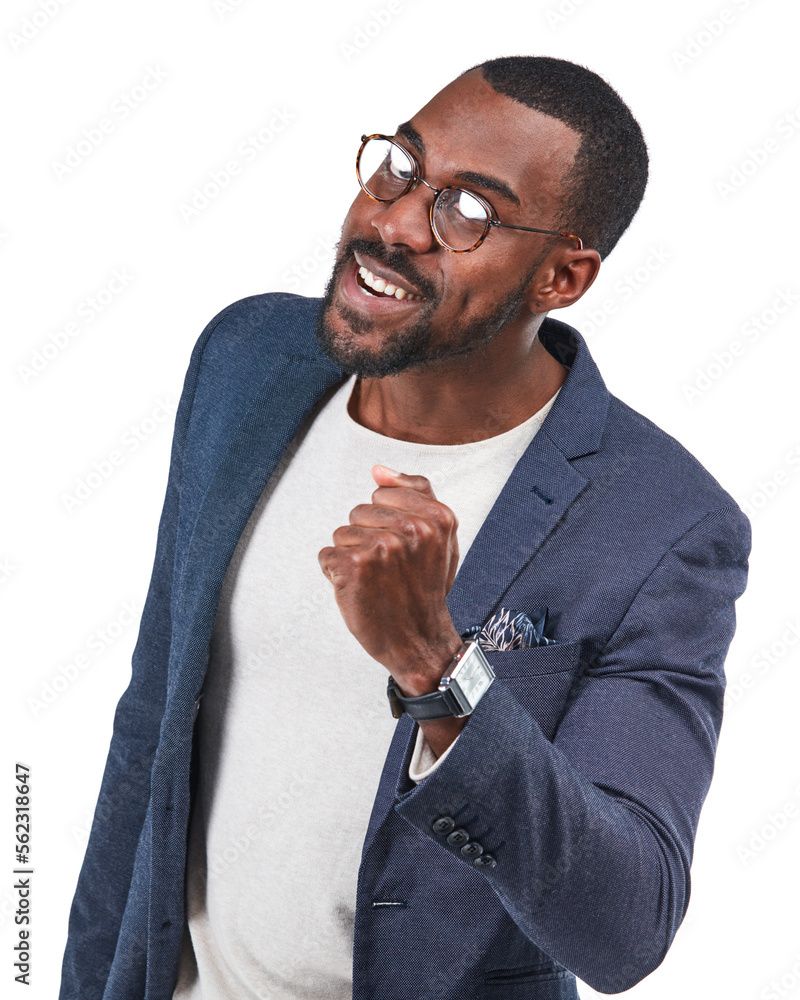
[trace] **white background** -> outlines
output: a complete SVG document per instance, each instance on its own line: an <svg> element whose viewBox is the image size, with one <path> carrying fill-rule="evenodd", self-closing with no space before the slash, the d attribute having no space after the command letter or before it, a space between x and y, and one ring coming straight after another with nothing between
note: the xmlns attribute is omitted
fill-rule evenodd
<svg viewBox="0 0 800 1000"><path fill-rule="evenodd" d="M494 0L490 3L400 0L276 3L197 0L70 0L49 17L35 0L7 0L2 10L2 206L0 210L0 278L4 295L4 360L0 373L5 444L0 605L3 613L6 807L0 900L0 991L23 990L12 981L13 762L32 767L34 893L32 998L55 997L70 905L108 746L114 707L128 680L139 610L146 594L166 477L174 409L193 343L213 314L240 297L272 289L320 294L344 213L356 191L353 162L361 132L391 132L459 71L496 54L551 54L583 63L608 78L639 118L650 147L653 177L641 211L584 300L558 316L583 330L610 389L682 441L740 502L755 509L751 577L728 661L730 694L714 782L699 825L690 911L662 967L628 994L637 999L800 996L800 940L797 914L800 780L796 717L800 610L797 599L798 404L798 177L800 173L800 89L795 62L800 13L793 0L644 3L639 0ZM241 171L190 220L180 208L233 158ZM114 451L124 459L78 503L68 497ZM286 123L256 155L240 147L279 113ZM68 148L101 129L105 118L113 127L66 171ZM115 269L127 276L101 310L92 314L89 299L108 287Z"/></svg>

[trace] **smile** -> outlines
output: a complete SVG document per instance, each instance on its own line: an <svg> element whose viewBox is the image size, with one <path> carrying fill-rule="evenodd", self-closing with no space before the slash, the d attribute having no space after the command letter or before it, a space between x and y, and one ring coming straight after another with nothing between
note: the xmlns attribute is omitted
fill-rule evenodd
<svg viewBox="0 0 800 1000"><path fill-rule="evenodd" d="M425 296L404 280L401 276L358 252L355 252L349 279L345 284L349 286L349 296L364 303L368 307L379 308L382 303L388 308L390 299L397 303L402 302L404 307L410 304L425 301Z"/></svg>
<svg viewBox="0 0 800 1000"><path fill-rule="evenodd" d="M389 297L393 297L399 300L407 299L413 301L423 298L394 283L389 282L375 275L363 265L358 267L359 285L366 295L377 294ZM373 291L367 291L363 286Z"/></svg>

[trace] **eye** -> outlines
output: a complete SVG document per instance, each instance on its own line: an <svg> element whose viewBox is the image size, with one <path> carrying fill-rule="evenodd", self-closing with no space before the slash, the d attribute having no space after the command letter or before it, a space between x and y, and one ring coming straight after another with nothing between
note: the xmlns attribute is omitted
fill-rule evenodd
<svg viewBox="0 0 800 1000"><path fill-rule="evenodd" d="M486 209L480 201L467 191L463 190L457 190L454 194L454 198L453 209L459 213L466 221L477 223L484 225L489 217Z"/></svg>
<svg viewBox="0 0 800 1000"><path fill-rule="evenodd" d="M408 183L413 177L413 165L407 155L400 149L396 146L392 145L384 162L384 168L386 175L404 184Z"/></svg>
<svg viewBox="0 0 800 1000"><path fill-rule="evenodd" d="M401 146L385 138L374 136L365 141L359 154L358 165L358 173L359 181L368 194L378 200L391 201L411 187L416 171L414 159Z"/></svg>
<svg viewBox="0 0 800 1000"><path fill-rule="evenodd" d="M433 205L432 224L437 238L445 247L458 252L464 252L474 247L486 234L489 227L490 215L484 205L476 197L466 190L455 188L445 188L436 198Z"/></svg>

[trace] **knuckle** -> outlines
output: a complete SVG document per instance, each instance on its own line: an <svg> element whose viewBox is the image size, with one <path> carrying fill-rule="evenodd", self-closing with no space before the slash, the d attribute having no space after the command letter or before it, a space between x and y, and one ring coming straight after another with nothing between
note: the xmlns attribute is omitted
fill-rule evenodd
<svg viewBox="0 0 800 1000"><path fill-rule="evenodd" d="M351 524L363 518L365 511L370 509L370 505L360 504L355 507L350 511L349 520Z"/></svg>
<svg viewBox="0 0 800 1000"><path fill-rule="evenodd" d="M420 519L417 523L418 534L421 540L425 541L433 539L438 533L436 527L437 526L427 519Z"/></svg>
<svg viewBox="0 0 800 1000"><path fill-rule="evenodd" d="M454 526L455 516L450 508L443 504L438 503L432 507L431 516L431 521L435 524L438 529L447 532Z"/></svg>
<svg viewBox="0 0 800 1000"><path fill-rule="evenodd" d="M443 504L440 505L441 510L442 522L446 528L458 528L458 519L456 515L452 510L452 509Z"/></svg>
<svg viewBox="0 0 800 1000"><path fill-rule="evenodd" d="M409 516L405 516L398 522L398 529L405 538L415 542L419 535L419 531L417 519Z"/></svg>
<svg viewBox="0 0 800 1000"><path fill-rule="evenodd" d="M402 551L405 545L403 538L398 534L399 526L395 523L391 527L376 532L374 542L375 546L384 557L390 557L394 554Z"/></svg>
<svg viewBox="0 0 800 1000"><path fill-rule="evenodd" d="M399 528L403 536L414 545L420 544L429 540L433 533L432 527L427 519L419 517L405 516L400 523Z"/></svg>

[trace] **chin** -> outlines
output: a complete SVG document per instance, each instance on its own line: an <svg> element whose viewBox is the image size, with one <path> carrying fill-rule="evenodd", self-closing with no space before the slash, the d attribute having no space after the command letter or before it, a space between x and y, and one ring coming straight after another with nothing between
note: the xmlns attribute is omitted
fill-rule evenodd
<svg viewBox="0 0 800 1000"><path fill-rule="evenodd" d="M332 306L321 311L316 330L317 341L326 356L346 373L366 378L381 378L399 373L426 362L419 355L419 345L414 337L409 338L406 334L392 334L378 346L367 347L368 331L362 328L361 318L357 313L350 319L349 310L340 310Z"/></svg>

